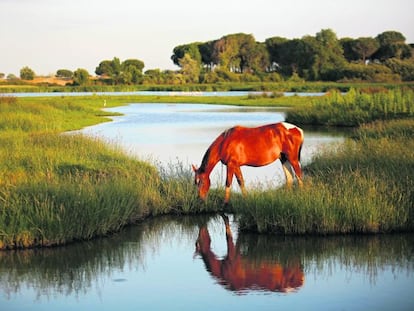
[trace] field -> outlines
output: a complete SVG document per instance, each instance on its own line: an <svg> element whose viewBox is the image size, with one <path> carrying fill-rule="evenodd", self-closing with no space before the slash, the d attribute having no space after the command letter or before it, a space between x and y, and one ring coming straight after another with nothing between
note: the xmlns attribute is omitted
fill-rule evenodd
<svg viewBox="0 0 414 311"><path fill-rule="evenodd" d="M0 97L0 249L58 245L109 234L129 224L160 214L188 214L223 211L223 189L213 190L206 205L196 197L191 171L178 164L162 171L147 163L138 161L123 154L115 144L64 132L105 121L106 113L102 111L103 101L107 99L107 106L120 105L127 102L148 102L149 97L111 97L92 96L86 97L26 98ZM414 157L413 134L414 130L412 91L403 90L398 98L393 92L384 93L384 98L394 98L393 106L402 107L403 112L395 114L377 114L368 120L379 120L373 123L362 122L353 139L314 160L307 168L304 188L268 190L256 189L244 197L233 195L229 211L235 213L243 230L251 230L263 233L300 234L374 233L381 232L410 231L414 229L413 195ZM296 109L324 106L336 107L332 99L340 102L340 93L334 96L321 98L321 103L309 105L309 98L295 97L292 101L283 97L207 98L151 98L155 101L188 100L206 103L290 106L293 118ZM367 101L376 102L373 94L364 95ZM367 110L377 113L377 109Z"/></svg>

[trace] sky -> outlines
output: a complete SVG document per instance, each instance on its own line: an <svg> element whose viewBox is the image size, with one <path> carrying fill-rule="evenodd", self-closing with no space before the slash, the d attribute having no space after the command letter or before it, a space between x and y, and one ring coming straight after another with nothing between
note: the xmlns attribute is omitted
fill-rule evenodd
<svg viewBox="0 0 414 311"><path fill-rule="evenodd" d="M259 41L275 36L291 39L315 34L323 29L332 29L338 38L374 37L385 31L392 30L401 32L406 38L406 43L414 43L414 0L350 0L344 1L326 0L209 0L200 2L195 0L0 0L0 73L20 75L20 68L27 66L34 70L37 76L55 74L58 69L68 69L73 71L79 68L85 68L92 75L101 61L118 57L121 61L132 58L142 60L145 64L144 71L150 69L177 69L170 59L173 48L179 45L198 41L202 42L218 39L225 35L240 32L251 34Z"/></svg>

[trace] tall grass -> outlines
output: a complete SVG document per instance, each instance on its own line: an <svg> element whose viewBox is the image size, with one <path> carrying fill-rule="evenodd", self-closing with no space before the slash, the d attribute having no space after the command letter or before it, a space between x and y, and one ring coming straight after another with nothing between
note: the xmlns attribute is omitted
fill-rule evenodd
<svg viewBox="0 0 414 311"><path fill-rule="evenodd" d="M414 116L414 91L407 89L394 89L390 90L384 89L377 92L367 92L363 90L352 89L345 94L333 91L322 97L313 98L308 106L303 106L289 111L287 115L287 121L297 124L325 125L336 126L348 126L352 127L377 120L387 120Z"/></svg>
<svg viewBox="0 0 414 311"><path fill-rule="evenodd" d="M410 133L414 127L414 119L400 121L384 122L368 125L357 131L358 141L350 140L334 150L328 151L317 157L306 169L305 186L301 189L256 190L251 193L245 198L240 198L235 205L240 218L241 227L245 230L253 230L261 232L275 232L287 234L321 234L344 233L368 233L402 231L410 231L414 229L414 164L414 143L412 137L398 134L390 138L389 133L401 133L408 125ZM368 138L374 130L377 138Z"/></svg>

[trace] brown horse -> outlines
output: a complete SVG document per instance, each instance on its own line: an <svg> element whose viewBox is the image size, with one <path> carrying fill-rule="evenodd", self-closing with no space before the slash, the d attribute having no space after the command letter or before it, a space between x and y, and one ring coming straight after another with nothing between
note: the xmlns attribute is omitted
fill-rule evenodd
<svg viewBox="0 0 414 311"><path fill-rule="evenodd" d="M287 264L282 264L273 260L254 260L244 257L239 250L239 246L234 244L232 234L227 216L222 215L226 228L227 254L225 258L219 259L211 249L211 239L208 230L206 226L200 227L199 234L196 244L196 253L200 255L207 269L218 281L222 285L230 290L238 292L248 290L260 290L276 292L289 292L297 289L303 286L304 282L304 274L299 260L292 260Z"/></svg>
<svg viewBox="0 0 414 311"><path fill-rule="evenodd" d="M210 174L216 164L220 161L227 166L225 197L224 203L228 203L230 196L230 189L234 174L244 195L245 192L244 181L240 167L244 165L249 166L258 167L267 165L279 159L281 160L283 169L286 176L287 185L291 186L293 182L293 176L295 173L299 185L302 185L302 174L300 162L300 154L304 138L303 131L299 127L282 121L281 123L271 124L253 128L249 128L238 126L228 129L218 136L206 151L199 168L192 166L195 173L195 183L198 188L199 197L205 201L210 187ZM293 169L294 173L286 166L289 162Z"/></svg>

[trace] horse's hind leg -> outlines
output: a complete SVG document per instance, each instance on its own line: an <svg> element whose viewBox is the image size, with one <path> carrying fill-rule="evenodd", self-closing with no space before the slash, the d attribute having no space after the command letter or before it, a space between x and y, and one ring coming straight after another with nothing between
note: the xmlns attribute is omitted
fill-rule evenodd
<svg viewBox="0 0 414 311"><path fill-rule="evenodd" d="M232 182L233 181L234 169L230 164L227 164L227 172L225 190L225 195L224 204L227 205L230 199L230 194Z"/></svg>
<svg viewBox="0 0 414 311"><path fill-rule="evenodd" d="M286 183L289 189L292 186L293 182L293 180L292 167L287 167L291 165L290 164L285 154L283 153L281 153L280 158L282 164L282 168L284 172L286 179Z"/></svg>
<svg viewBox="0 0 414 311"><path fill-rule="evenodd" d="M286 162L282 164L282 167L285 174L286 179L286 183L289 188L292 186L293 182L293 175L290 169L286 166L289 165L289 162Z"/></svg>
<svg viewBox="0 0 414 311"><path fill-rule="evenodd" d="M302 172L300 162L297 160L290 162L290 163L293 169L297 179L299 187L303 185L302 178Z"/></svg>
<svg viewBox="0 0 414 311"><path fill-rule="evenodd" d="M244 180L240 167L236 167L234 173L236 176L237 181L241 189L243 195L246 195L245 184L244 185Z"/></svg>

